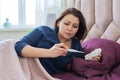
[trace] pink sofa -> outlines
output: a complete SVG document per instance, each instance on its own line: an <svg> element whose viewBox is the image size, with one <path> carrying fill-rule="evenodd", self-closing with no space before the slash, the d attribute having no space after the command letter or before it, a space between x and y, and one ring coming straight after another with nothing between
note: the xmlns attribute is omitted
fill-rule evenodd
<svg viewBox="0 0 120 80"><path fill-rule="evenodd" d="M76 8L82 12L85 17L87 25L88 31L89 31L88 35L85 40L87 40L91 38L103 38L119 42L120 44L120 7L119 9L120 4L120 0L75 0L75 8Z"/></svg>
<svg viewBox="0 0 120 80"><path fill-rule="evenodd" d="M102 38L118 42L119 44L120 42L120 10L119 6L120 4L120 0L74 0L75 2L75 8L76 8L82 12L86 19L87 24L88 34L84 41L82 42L84 42L92 38ZM55 78L48 74L39 62L39 61L36 57L36 59L23 58L19 58L16 54L14 48L15 41L13 40L7 40L3 41L0 41L0 76L0 80L59 80ZM113 80L120 80L118 79L110 79ZM68 74L69 76L67 77L70 77L70 74ZM76 79L74 78L74 80L78 80ZM94 79L97 80L99 79ZM66 80L65 78L64 80ZM101 80L103 80L102 78Z"/></svg>

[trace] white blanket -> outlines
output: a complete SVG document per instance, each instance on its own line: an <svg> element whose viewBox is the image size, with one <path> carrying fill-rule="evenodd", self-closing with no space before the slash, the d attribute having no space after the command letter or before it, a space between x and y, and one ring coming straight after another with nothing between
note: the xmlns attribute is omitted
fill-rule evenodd
<svg viewBox="0 0 120 80"><path fill-rule="evenodd" d="M7 40L1 41L0 42L0 80L59 80L55 78L54 78L48 74L42 66L41 63L40 63L38 58L22 58L18 57L16 52L14 48L15 43L16 41L12 39Z"/></svg>

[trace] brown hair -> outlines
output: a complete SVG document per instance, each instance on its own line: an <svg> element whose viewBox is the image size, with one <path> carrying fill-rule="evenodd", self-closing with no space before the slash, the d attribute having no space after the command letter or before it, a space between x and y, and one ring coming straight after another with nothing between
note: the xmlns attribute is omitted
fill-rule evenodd
<svg viewBox="0 0 120 80"><path fill-rule="evenodd" d="M78 17L79 21L79 28L75 36L73 37L76 38L78 40L84 39L86 37L87 33L86 22L84 17L80 11L74 8L69 8L65 10L60 16L60 17L57 18L55 22L55 29L57 29L58 28L57 23L63 19L66 15L71 14L75 16L76 17Z"/></svg>

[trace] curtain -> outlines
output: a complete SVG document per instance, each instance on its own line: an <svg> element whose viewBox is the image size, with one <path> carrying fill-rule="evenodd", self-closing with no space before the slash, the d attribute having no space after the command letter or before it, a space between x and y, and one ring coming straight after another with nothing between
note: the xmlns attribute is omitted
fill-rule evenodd
<svg viewBox="0 0 120 80"><path fill-rule="evenodd" d="M66 9L66 8L73 7L74 7L75 3L75 1L73 0L61 0L61 5L62 11Z"/></svg>
<svg viewBox="0 0 120 80"><path fill-rule="evenodd" d="M61 12L67 8L72 7L74 7L74 0L37 0L36 3L36 23L37 25L42 24L46 23L45 22L46 16L50 14L52 14L56 15L57 18Z"/></svg>

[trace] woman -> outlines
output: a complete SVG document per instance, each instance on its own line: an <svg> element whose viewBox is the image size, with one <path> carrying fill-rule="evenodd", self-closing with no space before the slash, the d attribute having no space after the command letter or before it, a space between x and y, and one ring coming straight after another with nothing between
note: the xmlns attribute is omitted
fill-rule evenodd
<svg viewBox="0 0 120 80"><path fill-rule="evenodd" d="M82 46L81 48L80 40L81 40L85 37L87 32L85 20L81 12L77 10L74 8L70 8L66 10L65 10L57 20L56 19L55 25L55 29L52 29L46 26L42 26L38 27L31 32L27 35L25 36L19 41L15 44L15 49L18 55L22 57L39 57L40 60L42 64L46 70L49 74L53 74L62 72L66 70L67 66L70 62L73 57L85 58L83 53L72 53L67 51L68 48L70 48L78 50L83 51Z"/></svg>

